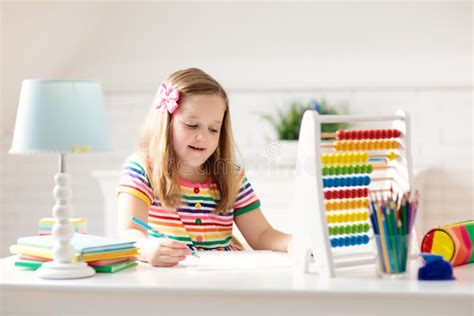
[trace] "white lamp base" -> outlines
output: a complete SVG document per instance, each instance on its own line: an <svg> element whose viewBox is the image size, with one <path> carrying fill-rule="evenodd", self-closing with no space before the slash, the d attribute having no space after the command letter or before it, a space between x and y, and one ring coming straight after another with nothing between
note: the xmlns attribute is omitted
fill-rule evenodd
<svg viewBox="0 0 474 316"><path fill-rule="evenodd" d="M53 262L45 262L36 272L37 276L46 279L70 279L91 277L95 274L95 270L89 266L85 262L69 263L60 263L52 261Z"/></svg>

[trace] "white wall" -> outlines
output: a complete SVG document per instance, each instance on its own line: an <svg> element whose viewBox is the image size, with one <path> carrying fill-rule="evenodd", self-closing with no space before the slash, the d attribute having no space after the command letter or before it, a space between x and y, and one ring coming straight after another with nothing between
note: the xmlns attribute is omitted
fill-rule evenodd
<svg viewBox="0 0 474 316"><path fill-rule="evenodd" d="M230 94L235 135L244 157L261 148L272 131L256 116L255 111L271 111L295 98L326 97L331 101L348 103L351 113L388 113L401 106L411 113L413 122L413 148L416 169L430 168L426 206L430 213L428 225L472 218L472 150L473 146L472 75L472 6L470 2L412 3L242 3L157 3L139 4L81 3L25 3L3 2L2 7L2 63L0 231L2 236L0 255L7 255L7 248L17 237L36 233L38 219L49 215L53 201L51 195L57 157L47 156L24 157L7 155L11 141L21 80L28 78L67 77L100 79L104 86L115 149L111 153L68 157L68 167L73 179L75 215L88 218L90 232L103 233L103 203L97 182L90 175L94 169L118 169L125 156L134 149L138 129L158 83L172 71L191 66L203 68L221 82Z"/></svg>

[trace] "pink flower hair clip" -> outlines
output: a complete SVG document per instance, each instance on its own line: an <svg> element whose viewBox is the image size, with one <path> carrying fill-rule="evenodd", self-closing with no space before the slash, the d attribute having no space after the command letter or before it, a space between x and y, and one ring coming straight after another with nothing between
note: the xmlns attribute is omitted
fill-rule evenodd
<svg viewBox="0 0 474 316"><path fill-rule="evenodd" d="M164 82L161 85L157 94L157 99L158 97L156 108L163 111L167 111L171 114L178 108L179 92L178 88L176 86L168 84Z"/></svg>

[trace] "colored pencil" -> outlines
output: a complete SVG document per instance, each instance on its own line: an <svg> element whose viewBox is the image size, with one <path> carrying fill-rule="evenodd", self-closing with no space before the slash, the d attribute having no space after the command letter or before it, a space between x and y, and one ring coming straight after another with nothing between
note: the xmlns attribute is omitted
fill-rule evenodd
<svg viewBox="0 0 474 316"><path fill-rule="evenodd" d="M386 273L397 273L406 271L406 267L409 248L409 237L413 228L419 201L419 194L417 191L412 194L410 192L400 193L395 193L391 187L390 192L383 194L371 194L369 207L371 211L370 220L373 227L374 234L378 236L377 245Z"/></svg>
<svg viewBox="0 0 474 316"><path fill-rule="evenodd" d="M143 228L144 228L153 233L154 236L160 238L165 238L174 239L173 236L170 236L160 232L152 227L147 223L136 217L131 217L132 221ZM197 253L196 248L192 245L188 245L187 243L187 247L192 251L192 255L199 258L199 256Z"/></svg>

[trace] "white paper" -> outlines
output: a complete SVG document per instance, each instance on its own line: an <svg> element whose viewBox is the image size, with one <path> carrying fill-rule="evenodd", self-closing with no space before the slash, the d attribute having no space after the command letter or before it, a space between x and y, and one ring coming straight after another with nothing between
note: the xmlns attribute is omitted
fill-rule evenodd
<svg viewBox="0 0 474 316"><path fill-rule="evenodd" d="M193 256L189 256L179 264L187 268L197 270L231 270L254 269L283 268L290 267L291 262L287 253L268 251L209 251L205 252L198 252L200 259Z"/></svg>

